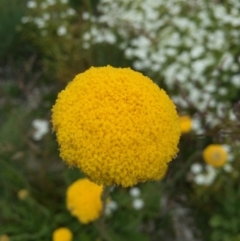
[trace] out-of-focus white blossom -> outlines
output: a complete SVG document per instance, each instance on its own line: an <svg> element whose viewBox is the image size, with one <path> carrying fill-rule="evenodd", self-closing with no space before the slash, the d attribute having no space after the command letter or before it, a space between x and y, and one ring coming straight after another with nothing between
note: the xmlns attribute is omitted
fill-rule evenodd
<svg viewBox="0 0 240 241"><path fill-rule="evenodd" d="M227 161L229 162L233 162L235 157L234 156L232 153L228 153Z"/></svg>
<svg viewBox="0 0 240 241"><path fill-rule="evenodd" d="M48 121L39 119L35 119L32 123L32 125L34 128L35 129L33 133L33 139L37 141L41 140L43 136L49 132L49 123Z"/></svg>
<svg viewBox="0 0 240 241"><path fill-rule="evenodd" d="M82 46L83 48L84 49L89 49L90 48L90 44L86 42L85 43L84 42Z"/></svg>
<svg viewBox="0 0 240 241"><path fill-rule="evenodd" d="M222 87L221 86L218 90L218 93L223 96L227 94L228 92L226 88Z"/></svg>
<svg viewBox="0 0 240 241"><path fill-rule="evenodd" d="M202 165L199 164L199 163L196 163L192 164L191 168L191 172L195 174L201 173L203 169Z"/></svg>
<svg viewBox="0 0 240 241"><path fill-rule="evenodd" d="M235 75L230 79L232 80L230 80L232 84L236 87L240 87L240 75L238 74L239 75Z"/></svg>
<svg viewBox="0 0 240 241"><path fill-rule="evenodd" d="M204 185L205 183L205 176L202 174L198 174L200 175L196 175L194 178L194 182L199 185Z"/></svg>
<svg viewBox="0 0 240 241"><path fill-rule="evenodd" d="M199 45L201 46L197 46L193 48L191 52L191 56L194 58L197 58L204 53L205 50L203 46Z"/></svg>
<svg viewBox="0 0 240 241"><path fill-rule="evenodd" d="M216 168L213 167L209 165L206 165L206 171L195 175L194 178L194 182L198 185L203 185L207 186L211 185L214 181L217 175L217 171Z"/></svg>
<svg viewBox="0 0 240 241"><path fill-rule="evenodd" d="M36 8L37 6L37 5L36 1L28 1L27 3L27 7L30 8Z"/></svg>
<svg viewBox="0 0 240 241"><path fill-rule="evenodd" d="M45 23L44 19L40 18L36 18L32 20L34 21L33 22L37 25L38 28L42 28L45 27Z"/></svg>
<svg viewBox="0 0 240 241"><path fill-rule="evenodd" d="M51 6L52 6L56 4L56 0L46 0L47 4Z"/></svg>
<svg viewBox="0 0 240 241"><path fill-rule="evenodd" d="M222 146L227 153L230 153L231 149L230 145L226 144L222 144Z"/></svg>
<svg viewBox="0 0 240 241"><path fill-rule="evenodd" d="M43 15L43 19L46 21L50 19L50 17L51 17L49 13L44 13Z"/></svg>
<svg viewBox="0 0 240 241"><path fill-rule="evenodd" d="M67 10L67 14L70 16L74 16L76 13L76 11L72 8L68 8Z"/></svg>
<svg viewBox="0 0 240 241"><path fill-rule="evenodd" d="M130 196L134 197L135 198L140 196L141 195L141 191L138 187L134 187L129 190Z"/></svg>
<svg viewBox="0 0 240 241"><path fill-rule="evenodd" d="M228 163L226 163L223 167L224 171L229 173L233 171L233 167Z"/></svg>
<svg viewBox="0 0 240 241"><path fill-rule="evenodd" d="M144 201L142 199L138 198L137 198L133 200L132 205L135 210L141 210L144 206Z"/></svg>
<svg viewBox="0 0 240 241"><path fill-rule="evenodd" d="M83 20L89 20L90 18L90 14L88 12L84 12L82 15Z"/></svg>
<svg viewBox="0 0 240 241"><path fill-rule="evenodd" d="M110 200L110 201L106 203L105 209L104 212L106 216L108 216L112 214L112 212L117 210L118 206L117 202L116 202L112 200Z"/></svg>
<svg viewBox="0 0 240 241"><path fill-rule="evenodd" d="M192 130L198 135L200 135L204 133L204 130L200 119L199 118L195 118L195 116L192 120Z"/></svg>
<svg viewBox="0 0 240 241"><path fill-rule="evenodd" d="M22 16L21 22L24 24L30 21L30 18L28 16L24 16L23 18Z"/></svg>
<svg viewBox="0 0 240 241"><path fill-rule="evenodd" d="M58 37L59 36L61 36L66 35L67 31L67 28L64 26L60 26L57 30Z"/></svg>

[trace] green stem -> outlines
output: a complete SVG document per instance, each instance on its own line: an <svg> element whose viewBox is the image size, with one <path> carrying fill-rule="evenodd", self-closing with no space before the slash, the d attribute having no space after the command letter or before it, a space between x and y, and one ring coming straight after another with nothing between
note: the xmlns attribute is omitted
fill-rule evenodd
<svg viewBox="0 0 240 241"><path fill-rule="evenodd" d="M100 219L95 222L96 227L98 230L103 239L107 241L112 241L112 239L109 235L106 230L105 218L104 213L108 197L111 190L111 186L105 186L102 193L101 198L103 205L102 214L100 218Z"/></svg>

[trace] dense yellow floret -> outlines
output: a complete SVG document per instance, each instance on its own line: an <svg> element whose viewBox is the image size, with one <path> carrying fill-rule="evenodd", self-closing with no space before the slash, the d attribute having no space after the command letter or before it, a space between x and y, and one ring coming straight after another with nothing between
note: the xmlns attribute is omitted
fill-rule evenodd
<svg viewBox="0 0 240 241"><path fill-rule="evenodd" d="M68 164L77 166L93 181L99 184L112 185L132 186L141 181L160 179L165 174L167 167L167 163L175 157L178 150L178 145L180 134L180 123L174 104L164 90L160 89L152 80L138 72L134 71L129 68L115 68L109 66L97 68L92 67L85 72L76 76L73 81L68 84L65 90L59 93L56 103L52 109L52 119L53 127L56 132L58 142L60 146L60 155Z"/></svg>
<svg viewBox="0 0 240 241"><path fill-rule="evenodd" d="M192 127L192 121L190 117L188 116L182 116L181 115L180 120L181 133L184 133L182 134L190 132Z"/></svg>
<svg viewBox="0 0 240 241"><path fill-rule="evenodd" d="M99 186L85 178L84 179L80 179L76 181L68 187L66 198L67 208L73 216L77 217L81 223L86 224L95 220L98 219L101 214L103 206L101 199L101 195L103 190L103 186Z"/></svg>
<svg viewBox="0 0 240 241"><path fill-rule="evenodd" d="M227 158L227 153L225 149L224 149L222 145L216 144L211 144L204 149L203 153L203 157L206 163L215 167L219 167L223 166L226 162Z"/></svg>
<svg viewBox="0 0 240 241"><path fill-rule="evenodd" d="M67 228L64 227L56 229L53 233L52 240L55 241L71 241L73 236L71 230L70 230Z"/></svg>

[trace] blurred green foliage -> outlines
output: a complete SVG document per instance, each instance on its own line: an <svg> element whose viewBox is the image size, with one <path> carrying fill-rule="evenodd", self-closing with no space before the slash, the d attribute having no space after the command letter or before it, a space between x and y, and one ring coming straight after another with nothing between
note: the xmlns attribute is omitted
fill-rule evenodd
<svg viewBox="0 0 240 241"><path fill-rule="evenodd" d="M0 36L2 36L2 39L0 47L0 60L10 53L14 53L17 43L17 29L19 26L21 22L21 17L23 16L25 7L25 1L11 0L13 1L1 0L0 3L0 13L1 19L0 32Z"/></svg>

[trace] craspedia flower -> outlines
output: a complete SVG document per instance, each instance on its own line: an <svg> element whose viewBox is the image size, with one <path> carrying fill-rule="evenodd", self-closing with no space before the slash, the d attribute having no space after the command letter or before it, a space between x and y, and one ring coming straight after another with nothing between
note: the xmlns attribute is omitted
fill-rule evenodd
<svg viewBox="0 0 240 241"><path fill-rule="evenodd" d="M10 241L10 237L9 236L4 234L5 235L0 235L0 241Z"/></svg>
<svg viewBox="0 0 240 241"><path fill-rule="evenodd" d="M52 240L55 241L71 241L73 237L71 230L65 227L61 227L63 228L59 228L54 231L52 236Z"/></svg>
<svg viewBox="0 0 240 241"><path fill-rule="evenodd" d="M18 195L19 200L24 200L29 197L29 193L28 190L24 189L20 189L22 190L19 190L17 195Z"/></svg>
<svg viewBox="0 0 240 241"><path fill-rule="evenodd" d="M215 167L219 167L223 166L226 162L227 158L227 153L223 146L218 144L211 144L204 149L203 153L203 157L206 163Z"/></svg>
<svg viewBox="0 0 240 241"><path fill-rule="evenodd" d="M180 125L175 106L165 91L152 82L152 80L138 72L134 71L129 68L115 68L108 66L98 68L92 67L83 73L76 76L58 96L55 104L52 109L52 118L53 128L56 132L57 139L60 146L60 155L68 164L77 166L93 181L99 184L110 185L121 185L125 187L132 186L139 182L143 182L147 180L156 180L163 177L167 168L167 163L175 157L178 150L178 145L180 134Z"/></svg>
<svg viewBox="0 0 240 241"><path fill-rule="evenodd" d="M101 199L101 195L103 190L102 186L100 186L92 182L85 178L84 179L80 179L76 181L68 187L66 200L67 204L67 208L70 212L72 215L77 217L81 223L86 224L95 220L99 218L101 214L103 206Z"/></svg>
<svg viewBox="0 0 240 241"><path fill-rule="evenodd" d="M188 116L180 116L180 121L181 133L184 133L182 134L190 132L192 128L192 121L190 117Z"/></svg>

